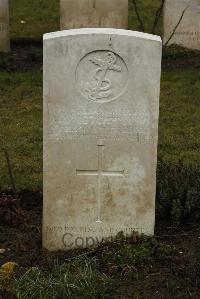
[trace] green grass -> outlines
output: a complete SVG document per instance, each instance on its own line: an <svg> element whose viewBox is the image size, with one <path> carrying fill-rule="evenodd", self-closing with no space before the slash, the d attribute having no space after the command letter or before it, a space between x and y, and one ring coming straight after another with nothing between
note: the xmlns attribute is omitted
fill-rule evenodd
<svg viewBox="0 0 200 299"><path fill-rule="evenodd" d="M0 103L1 107L0 114L2 126L2 137L9 152L11 161L13 168L17 189L42 190L42 75L41 71L33 71L20 73L18 72L9 73L5 72L0 72ZM199 138L200 124L199 120L200 110L199 102L200 86L200 73L194 70L186 69L188 70L176 70L163 72L161 84L160 111L158 157L170 162L181 160L185 164L200 165L200 142ZM10 185L6 162L3 151L0 151L1 170L0 177L0 189L8 189Z"/></svg>
<svg viewBox="0 0 200 299"><path fill-rule="evenodd" d="M50 32L59 30L59 0L10 0L10 27L11 39L32 39L36 40L41 39L43 34L47 32ZM22 20L26 23L21 23Z"/></svg>
<svg viewBox="0 0 200 299"><path fill-rule="evenodd" d="M40 40L43 34L45 33L59 30L59 0L10 0L10 27L11 39L17 40L18 39L27 39ZM138 9L140 13L145 27L145 31L150 33L151 31L154 19L155 13L160 4L160 0L137 0L138 5ZM129 0L129 28L133 30L141 31L141 29L133 8L132 0ZM162 29L162 25L160 20L156 33L161 35Z"/></svg>
<svg viewBox="0 0 200 299"><path fill-rule="evenodd" d="M36 267L32 268L19 278L14 280L13 285L14 293L20 298L26 299L30 298L41 299L68 298L72 299L81 298L93 299L94 298L104 298L109 289L111 280L105 274L100 272L96 263L88 259L77 259L69 264L65 263L61 265L55 264L50 271Z"/></svg>
<svg viewBox="0 0 200 299"><path fill-rule="evenodd" d="M36 190L41 189L42 183L42 74L39 70L34 72L16 73L10 73L4 72L0 73L0 110L1 140L4 144L0 146L5 146L9 153L17 188L18 190L23 189ZM3 151L1 149L0 154L1 167L0 180L0 189L7 189L10 185L6 161Z"/></svg>
<svg viewBox="0 0 200 299"><path fill-rule="evenodd" d="M159 144L158 155L159 157L169 161L176 161L179 159L187 164L200 165L200 141L199 137L200 127L200 108L199 104L200 84L200 73L195 70L189 70L164 71L162 74L161 93L160 104L159 140Z"/></svg>

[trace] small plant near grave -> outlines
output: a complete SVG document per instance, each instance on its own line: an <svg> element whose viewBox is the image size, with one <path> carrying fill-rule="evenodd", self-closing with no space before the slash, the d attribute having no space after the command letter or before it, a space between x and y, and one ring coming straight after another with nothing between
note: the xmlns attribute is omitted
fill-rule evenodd
<svg viewBox="0 0 200 299"><path fill-rule="evenodd" d="M23 222L25 218L25 213L19 206L19 200L16 198L10 195L6 194L1 194L0 197L0 225L3 225L16 226Z"/></svg>
<svg viewBox="0 0 200 299"><path fill-rule="evenodd" d="M12 279L14 275L14 271L15 269L18 265L14 262L8 262L4 264L0 267L0 290L4 290L4 291L8 292L12 290Z"/></svg>
<svg viewBox="0 0 200 299"><path fill-rule="evenodd" d="M104 251L101 256L100 261L101 262L103 266L110 265L113 270L121 271L125 268L130 268L141 267L150 260L151 255L151 251L149 247L146 244L140 243L134 245L130 243L126 243L122 245L118 244L115 244L114 250L113 248L109 248Z"/></svg>
<svg viewBox="0 0 200 299"><path fill-rule="evenodd" d="M200 189L200 174L199 167L194 167L183 165L181 161L174 163L166 162L162 160L159 160L157 178L158 178L157 185L157 214L158 218L173 222L176 226L182 224L191 218L194 221L199 222L200 208L199 209Z"/></svg>
<svg viewBox="0 0 200 299"><path fill-rule="evenodd" d="M126 273L136 269L142 269L146 264L151 262L153 258L163 258L167 257L172 256L176 253L176 249L174 247L158 241L154 238L143 236L140 237L134 232L131 238L126 238L121 235L121 237L116 239L114 243L107 244L99 254L97 254L100 264L102 268L107 268L109 273L119 272Z"/></svg>

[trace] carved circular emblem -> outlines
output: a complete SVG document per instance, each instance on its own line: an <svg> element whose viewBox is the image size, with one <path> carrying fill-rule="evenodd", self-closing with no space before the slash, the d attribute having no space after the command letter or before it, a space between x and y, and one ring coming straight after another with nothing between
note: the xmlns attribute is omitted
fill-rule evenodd
<svg viewBox="0 0 200 299"><path fill-rule="evenodd" d="M109 51L102 50L98 50L90 53L83 57L80 61L77 67L76 72L76 80L78 88L81 94L91 102L96 102L103 103L112 101L116 99L123 94L126 88L127 83L128 79L128 72L127 67L124 61L120 56L113 52Z"/></svg>

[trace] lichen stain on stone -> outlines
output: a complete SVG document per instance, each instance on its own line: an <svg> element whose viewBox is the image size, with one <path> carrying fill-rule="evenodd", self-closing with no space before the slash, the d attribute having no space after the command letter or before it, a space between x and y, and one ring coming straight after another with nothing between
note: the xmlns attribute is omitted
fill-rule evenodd
<svg viewBox="0 0 200 299"><path fill-rule="evenodd" d="M76 192L73 195L73 201L72 201L69 199L66 200L65 209L63 206L63 209L67 215L70 215L70 218L75 216L80 217L81 214L81 217L87 218L89 214L93 214L97 204L95 203L97 202L95 189L93 185L89 184L87 187L87 190L84 190ZM66 212L67 209L67 214Z"/></svg>
<svg viewBox="0 0 200 299"><path fill-rule="evenodd" d="M138 218L141 214L145 214L145 210L143 211L140 205L145 202L145 206L149 207L148 200L146 200L148 193L146 189L144 192L144 188L146 185L145 178L146 180L146 173L144 168L137 157L133 157L132 159L125 155L124 155L119 158L113 161L109 169L116 169L125 170L124 177L128 174L129 178L128 182L122 177L119 178L113 177L108 178L104 180L102 196L101 213L103 221L111 221L115 222L122 218L124 223L126 223L128 218L133 214L133 210L135 210L135 217Z"/></svg>
<svg viewBox="0 0 200 299"><path fill-rule="evenodd" d="M137 215L141 215L143 216L149 212L153 207L153 203L150 196L149 198L148 195L149 194L143 194L142 201L140 201L138 207L136 207L136 211ZM141 204L142 202L142 206Z"/></svg>
<svg viewBox="0 0 200 299"><path fill-rule="evenodd" d="M148 212L148 208L144 206L140 207L136 209L136 214L139 215L143 216Z"/></svg>

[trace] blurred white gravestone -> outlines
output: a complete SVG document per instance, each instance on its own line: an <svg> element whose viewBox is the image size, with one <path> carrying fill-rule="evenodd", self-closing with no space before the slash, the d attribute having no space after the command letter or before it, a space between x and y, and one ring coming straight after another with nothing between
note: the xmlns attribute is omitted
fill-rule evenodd
<svg viewBox="0 0 200 299"><path fill-rule="evenodd" d="M168 44L176 44L187 48L196 49L200 49L200 0L166 0L164 10L164 45L168 41L173 32L177 25L178 27L170 40ZM180 24L178 25L179 22L180 20Z"/></svg>
<svg viewBox="0 0 200 299"><path fill-rule="evenodd" d="M120 232L130 236L134 230L150 235L154 233L155 201L157 150L160 76L161 68L161 50L162 46L160 37L147 34L118 29L77 29L44 34L44 204L43 227L43 246L50 250L67 249L92 246L105 239L114 237Z"/></svg>
<svg viewBox="0 0 200 299"><path fill-rule="evenodd" d="M109 27L114 28L120 28L127 29L128 25L128 0L60 0L60 20L61 30L67 29L82 28L96 28L101 27L105 28Z"/></svg>
<svg viewBox="0 0 200 299"><path fill-rule="evenodd" d="M0 0L0 52L8 52L10 49L9 30L9 13L8 0Z"/></svg>

